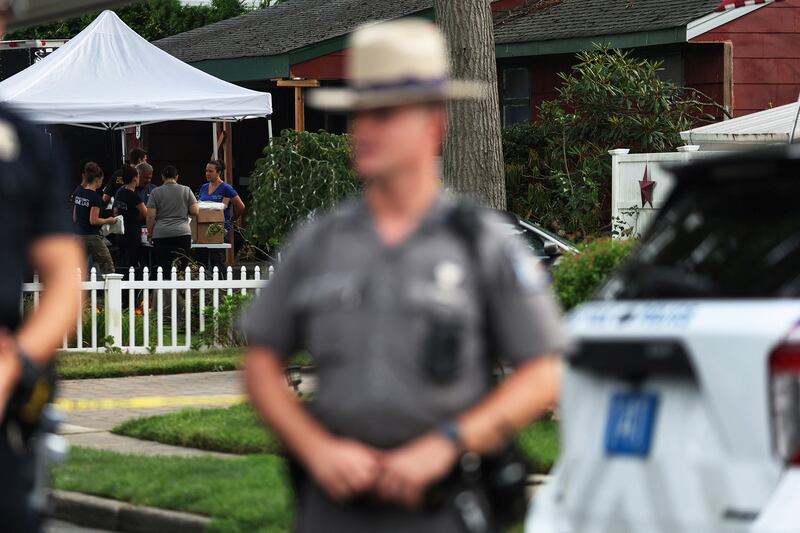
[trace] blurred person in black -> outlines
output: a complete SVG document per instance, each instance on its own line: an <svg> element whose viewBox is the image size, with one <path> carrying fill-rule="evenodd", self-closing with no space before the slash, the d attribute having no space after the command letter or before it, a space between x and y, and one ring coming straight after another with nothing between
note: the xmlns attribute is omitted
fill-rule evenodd
<svg viewBox="0 0 800 533"><path fill-rule="evenodd" d="M62 339L73 330L80 310L77 269L86 262L80 244L73 234L70 219L63 206L69 191L69 177L64 173L68 166L54 150L44 133L4 107L0 105L0 193L4 200L4 208L0 212L0 222L7 230L0 233L0 389L0 530L18 533L34 533L42 530L42 511L31 504L36 460L33 447L44 403L52 398L52 381L47 379ZM38 272L45 288L38 307L22 318L20 311L21 291L25 273L31 270ZM0 0L0 35L4 32L9 11L7 1Z"/></svg>

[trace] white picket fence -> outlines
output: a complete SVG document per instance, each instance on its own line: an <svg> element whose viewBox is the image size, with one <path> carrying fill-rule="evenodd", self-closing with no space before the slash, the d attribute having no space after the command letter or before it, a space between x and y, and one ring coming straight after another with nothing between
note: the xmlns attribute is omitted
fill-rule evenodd
<svg viewBox="0 0 800 533"><path fill-rule="evenodd" d="M82 312L77 321L75 334L64 339L62 349L66 351L101 351L113 347L129 353L142 353L152 351L156 353L185 351L193 348L193 337L206 330L206 307L213 307L215 314L225 296L237 293L243 295L260 293L268 278L262 279L261 267L256 266L250 276L245 266L238 269L239 277L231 266L223 277L215 266L209 277L202 266L195 274L188 266L181 277L174 266L166 280L160 266L151 280L149 268L144 268L140 279L136 279L135 270L131 269L127 277L121 274L99 276L93 267L88 280L83 280L80 271ZM38 307L43 285L35 274L33 282L24 284L20 310L22 314ZM98 323L99 315L103 317L104 327ZM88 313L88 323L84 325L84 318ZM127 306L123 296L127 291ZM270 266L268 277L274 270ZM192 305L195 297L198 305Z"/></svg>

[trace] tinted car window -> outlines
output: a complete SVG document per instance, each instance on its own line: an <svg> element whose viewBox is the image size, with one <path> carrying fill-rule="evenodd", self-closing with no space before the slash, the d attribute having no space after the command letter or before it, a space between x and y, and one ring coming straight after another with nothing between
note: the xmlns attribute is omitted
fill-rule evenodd
<svg viewBox="0 0 800 533"><path fill-rule="evenodd" d="M640 247L599 293L600 298L615 299L796 297L800 295L800 210L797 205L800 198L800 178L787 177L722 181L705 181L689 186L682 186L650 228Z"/></svg>

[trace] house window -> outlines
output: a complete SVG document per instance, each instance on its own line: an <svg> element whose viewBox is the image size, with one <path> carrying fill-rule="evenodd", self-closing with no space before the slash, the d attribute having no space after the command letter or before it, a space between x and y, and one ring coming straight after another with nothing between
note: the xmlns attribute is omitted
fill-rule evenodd
<svg viewBox="0 0 800 533"><path fill-rule="evenodd" d="M503 126L508 127L518 123L530 121L531 113L531 100L530 73L528 67L503 68L502 75L502 81L503 89L502 94Z"/></svg>

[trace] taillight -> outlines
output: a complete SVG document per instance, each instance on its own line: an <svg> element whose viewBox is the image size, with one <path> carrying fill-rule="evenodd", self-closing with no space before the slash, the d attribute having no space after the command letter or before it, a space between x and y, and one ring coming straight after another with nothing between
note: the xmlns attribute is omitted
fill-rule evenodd
<svg viewBox="0 0 800 533"><path fill-rule="evenodd" d="M773 439L776 452L785 462L800 466L800 344L785 344L775 349L771 355L769 364L770 372L770 395Z"/></svg>

